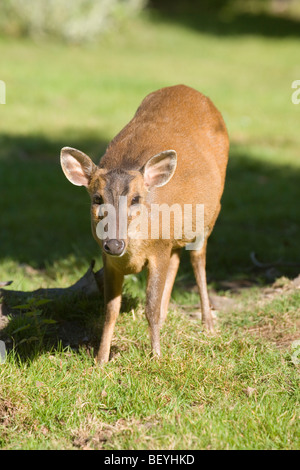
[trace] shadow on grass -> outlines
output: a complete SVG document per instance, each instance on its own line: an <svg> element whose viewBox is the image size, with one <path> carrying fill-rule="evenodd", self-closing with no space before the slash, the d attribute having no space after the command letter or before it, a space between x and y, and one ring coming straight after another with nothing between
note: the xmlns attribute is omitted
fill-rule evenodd
<svg viewBox="0 0 300 470"><path fill-rule="evenodd" d="M175 22L203 33L224 36L252 35L256 35L275 38L292 37L300 37L300 21L276 11L269 11L271 7L267 10L263 12L245 12L241 11L237 1L233 0L189 0L185 1L177 0L151 0L151 10L154 14L154 20L162 20L166 22Z"/></svg>
<svg viewBox="0 0 300 470"><path fill-rule="evenodd" d="M65 144L76 147L90 154L94 161L103 153L106 143L95 139L86 139L50 141L44 138L30 136L26 138L15 136L11 138L1 136L6 146L6 158L2 158L0 175L1 201L0 262L26 263L32 267L46 268L71 256L81 259L81 263L87 268L91 259L100 255L99 250L90 232L89 199L84 189L75 187L68 183L61 170L59 162L59 150ZM228 168L226 186L222 202L222 211L208 245L207 269L209 282L216 284L220 281L253 278L262 282L269 282L282 275L293 277L298 274L299 268L284 267L284 262L300 262L298 242L300 238L299 215L300 185L300 170L290 166L280 166L262 161L248 154L233 144ZM88 337L87 343L94 345L101 335L101 321L103 309L103 298L90 299L78 299L74 302L67 299L46 306L45 317L54 319L57 323L47 328L50 333L49 342L46 337L40 349L53 347L53 343L61 341L63 345L78 346ZM187 251L183 251L176 290L186 291L195 283ZM260 261L267 262L282 260L283 266L271 273L254 269L249 256L254 251ZM138 301L130 296L130 283L124 299L123 312L130 311ZM18 325L11 324L1 334L15 336ZM26 157L20 155L14 156L16 149L26 153ZM94 152L97 147L100 153ZM140 285L144 285L144 277Z"/></svg>
<svg viewBox="0 0 300 470"><path fill-rule="evenodd" d="M0 208L1 219L0 246L0 260L7 259L15 262L27 264L34 268L41 269L53 264L56 260L68 258L74 254L80 259L88 257L89 261L100 252L91 236L89 207L90 203L88 194L84 188L78 188L69 183L62 172L59 157L61 148L66 145L77 148L88 154L97 162L104 153L107 144L105 140L91 136L72 138L67 136L58 140L51 140L41 136L15 136L0 135L0 185L1 189Z"/></svg>
<svg viewBox="0 0 300 470"><path fill-rule="evenodd" d="M299 241L300 237L299 201L300 195L300 170L294 167L278 165L260 160L249 155L243 150L233 144L231 148L221 212L208 243L207 264L208 281L214 283L218 288L218 281L251 280L260 284L272 282L279 276L295 277L299 273L300 267ZM190 265L188 253L184 249L178 276L183 290L188 285L195 283ZM251 253L255 253L258 260L263 263L274 265L265 269L255 266L251 259Z"/></svg>
<svg viewBox="0 0 300 470"><path fill-rule="evenodd" d="M61 350L68 348L74 352L78 352L83 348L93 359L98 351L104 323L104 299L102 294L85 296L82 292L81 294L51 299L36 296L31 298L30 294L27 299L20 303L17 297L10 299L10 305L0 304L0 340L5 341L7 352L14 351L21 362L30 361L43 353ZM122 299L121 315L131 314L132 309L137 308L139 301L137 297L132 297L125 293ZM111 356L115 355L119 350L118 346L114 346L111 352Z"/></svg>
<svg viewBox="0 0 300 470"><path fill-rule="evenodd" d="M26 137L4 137L7 159L1 158L0 185L1 189L0 208L0 260L11 260L17 263L27 263L33 267L42 268L49 267L57 261L61 261L71 256L82 258L87 265L93 257L99 257L99 249L91 235L90 226L90 204L86 189L73 186L67 181L60 167L59 156L61 147L67 144L78 148L89 154L96 163L105 150L106 142L88 138L71 141L66 138L58 141L50 141L43 137L30 136ZM300 261L298 252L299 226L300 172L296 167L277 165L249 155L242 149L232 143L224 195L222 199L222 210L208 245L208 269L211 279L243 275L249 267L250 253L254 251L261 261L274 261L280 259L287 261ZM26 159L17 155L16 148L26 153Z"/></svg>

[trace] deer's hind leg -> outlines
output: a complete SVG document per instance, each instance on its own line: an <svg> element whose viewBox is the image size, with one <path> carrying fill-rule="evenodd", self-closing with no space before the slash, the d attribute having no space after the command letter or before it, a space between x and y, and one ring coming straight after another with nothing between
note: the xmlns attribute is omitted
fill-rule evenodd
<svg viewBox="0 0 300 470"><path fill-rule="evenodd" d="M208 295L206 275L206 252L207 240L205 240L204 244L201 250L191 250L190 257L191 255L191 261L193 268L199 292L201 305L202 315L202 322L204 326L208 331L213 332L214 330L213 318L210 306L210 303Z"/></svg>

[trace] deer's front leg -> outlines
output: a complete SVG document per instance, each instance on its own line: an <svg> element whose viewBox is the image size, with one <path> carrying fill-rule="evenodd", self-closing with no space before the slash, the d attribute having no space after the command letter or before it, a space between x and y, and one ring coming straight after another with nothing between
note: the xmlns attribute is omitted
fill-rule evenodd
<svg viewBox="0 0 300 470"><path fill-rule="evenodd" d="M102 336L101 338L100 345L96 359L98 363L104 363L108 362L112 338L115 325L120 310L122 294L122 288L124 276L110 266L105 262L104 271L104 286L105 308L105 318Z"/></svg>
<svg viewBox="0 0 300 470"><path fill-rule="evenodd" d="M148 278L146 296L146 316L148 321L150 333L151 346L153 354L160 357L160 336L161 312L162 298L167 275L170 259L170 250L165 250L165 252L149 260L148 269Z"/></svg>

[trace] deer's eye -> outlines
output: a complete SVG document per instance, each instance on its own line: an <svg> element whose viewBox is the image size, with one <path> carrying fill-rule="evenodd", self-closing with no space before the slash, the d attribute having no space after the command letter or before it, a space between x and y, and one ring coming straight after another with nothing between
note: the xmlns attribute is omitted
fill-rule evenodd
<svg viewBox="0 0 300 470"><path fill-rule="evenodd" d="M103 200L102 196L98 195L94 195L93 198L93 204L98 205L99 205L103 204Z"/></svg>
<svg viewBox="0 0 300 470"><path fill-rule="evenodd" d="M134 205L139 204L140 200L140 196L138 195L136 196L134 196L131 201L131 205Z"/></svg>

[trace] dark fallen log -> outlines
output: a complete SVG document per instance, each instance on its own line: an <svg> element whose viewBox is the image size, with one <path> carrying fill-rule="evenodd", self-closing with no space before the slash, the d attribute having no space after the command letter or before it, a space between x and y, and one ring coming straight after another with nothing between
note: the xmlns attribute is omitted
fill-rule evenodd
<svg viewBox="0 0 300 470"><path fill-rule="evenodd" d="M3 282L0 283L0 303L3 302L9 305L9 299L13 298L21 301L30 297L35 297L51 299L56 299L61 296L68 296L76 294L83 294L87 296L101 293L103 288L103 268L96 272L92 271L96 262L93 259L89 268L82 278L81 278L74 284L66 288L40 288L33 291L23 291L2 289L5 286L10 285L13 281Z"/></svg>
<svg viewBox="0 0 300 470"><path fill-rule="evenodd" d="M7 286L13 283L13 281L7 281L5 282L0 282L0 288L3 287Z"/></svg>

